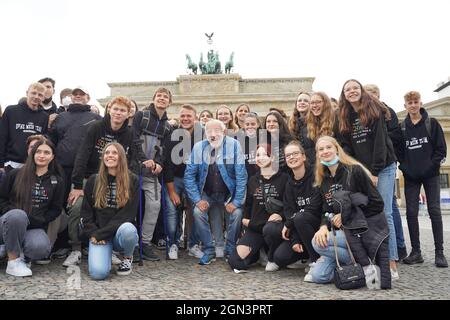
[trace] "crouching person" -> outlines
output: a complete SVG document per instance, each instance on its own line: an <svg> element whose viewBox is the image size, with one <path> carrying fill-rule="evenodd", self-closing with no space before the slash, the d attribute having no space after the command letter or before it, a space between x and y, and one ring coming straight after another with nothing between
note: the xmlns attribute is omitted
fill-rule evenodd
<svg viewBox="0 0 450 320"><path fill-rule="evenodd" d="M90 176L84 189L85 196L82 203L81 214L81 237L89 240L88 267L91 278L98 280L103 280L109 275L111 268L112 249L123 255L123 259L117 270L117 275L129 275L132 270L133 251L138 242L138 236L136 228L133 224L139 201L138 179L135 175L128 171L127 160L123 147L118 143L108 143L103 150L99 173Z"/></svg>
<svg viewBox="0 0 450 320"><path fill-rule="evenodd" d="M34 145L23 167L9 172L4 179L0 188L0 210L1 214L0 221L0 244L5 244L8 260L6 273L13 276L23 277L32 275L29 262L46 258L50 255L51 245L46 232L49 223L54 220L61 214L64 197L64 185L61 172L54 159L55 149L51 142L42 139Z"/></svg>
<svg viewBox="0 0 450 320"><path fill-rule="evenodd" d="M266 204L268 198L275 199L282 204L283 196L288 175L280 171L276 172L273 168L273 163L276 159L271 153L271 146L268 144L261 144L257 146L256 155L256 163L260 171L250 178L247 187L247 194L243 219L241 224L245 227L243 236L238 240L236 248L231 253L228 262L232 269L237 273L247 270L250 265L256 262L260 256L260 249L268 247L268 243L264 240L263 231L269 220L281 225L282 216L281 215L282 206L275 209ZM273 263L273 251L269 251L269 263Z"/></svg>
<svg viewBox="0 0 450 320"><path fill-rule="evenodd" d="M328 283L333 280L336 263L334 240L337 244L337 251L339 262L343 264L349 264L351 260L346 242L346 238L356 261L362 265L366 274L366 282L372 269L370 261L378 265L381 272L375 275L382 289L391 289L391 274L389 266L389 260L388 239L389 233L386 220L384 216L384 204L383 199L370 178L370 173L365 167L348 155L344 151L334 138L327 136L323 136L316 142L316 160L315 185L319 187L323 202L323 216L320 228L316 233L312 241L314 250L321 256L312 266L310 272L312 282L319 283ZM327 223L328 219L333 224L336 231L335 235L328 230ZM342 194L351 194L352 200L350 204L342 198Z"/></svg>

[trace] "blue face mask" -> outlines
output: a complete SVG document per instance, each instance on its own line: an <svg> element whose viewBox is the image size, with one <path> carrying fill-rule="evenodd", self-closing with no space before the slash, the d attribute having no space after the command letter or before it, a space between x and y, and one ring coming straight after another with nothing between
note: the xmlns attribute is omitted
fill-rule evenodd
<svg viewBox="0 0 450 320"><path fill-rule="evenodd" d="M320 163L328 167L332 166L338 163L339 161L340 160L338 155L336 155L335 159L332 160L328 162L321 160Z"/></svg>

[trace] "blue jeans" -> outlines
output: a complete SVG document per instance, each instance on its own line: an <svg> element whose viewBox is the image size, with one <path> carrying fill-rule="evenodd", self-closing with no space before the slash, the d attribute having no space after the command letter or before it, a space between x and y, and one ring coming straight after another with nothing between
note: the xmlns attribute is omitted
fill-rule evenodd
<svg viewBox="0 0 450 320"><path fill-rule="evenodd" d="M379 171L377 188L384 202L384 210L389 230L389 260L398 260L397 244L395 227L393 218L392 207L393 192L395 183L396 164L395 162L385 168L380 172Z"/></svg>
<svg viewBox="0 0 450 320"><path fill-rule="evenodd" d="M202 195L202 200L206 200L209 204L209 208L207 212L202 212L196 205L193 211L195 229L199 238L203 245L203 252L211 256L215 255L215 246L224 246L223 229L223 214L225 206L226 195L222 193L215 193L209 196L204 193ZM243 214L242 208L237 208L231 214L227 213L227 222L226 231L227 233L224 254L231 254L236 246L236 242L240 232L241 222ZM215 243L214 247L212 232L214 233Z"/></svg>
<svg viewBox="0 0 450 320"><path fill-rule="evenodd" d="M166 200L167 227L169 247L174 244L178 244L181 234L181 229L179 228L180 222L180 217L182 217L182 213L178 210L170 199L169 194L167 188L165 188L166 192L165 200ZM179 196L182 201L182 194L186 196L184 184L184 178L174 177L174 182L175 191ZM189 235L188 243L190 247L198 243L195 236L195 225L193 222L192 229Z"/></svg>
<svg viewBox="0 0 450 320"><path fill-rule="evenodd" d="M126 257L132 257L134 249L138 243L138 234L136 228L132 223L126 222L119 227L113 239L109 241L107 241L105 245L97 245L90 242L89 243L88 261L89 275L96 280L103 280L109 275L111 268L111 258L113 250L121 253Z"/></svg>
<svg viewBox="0 0 450 320"><path fill-rule="evenodd" d="M406 247L404 240L404 236L403 231L402 222L399 210L397 204L397 199L394 192L392 207L393 221L394 223L396 236L397 248L406 248Z"/></svg>
<svg viewBox="0 0 450 320"><path fill-rule="evenodd" d="M318 245L313 239L312 244L314 249L320 256L320 257L310 271L314 283L328 283L332 281L334 276L334 270L337 265L333 239L334 236L329 232L327 247L323 248ZM336 234L336 239L338 256L340 264L349 264L351 260L345 240L345 236L343 231L337 229Z"/></svg>

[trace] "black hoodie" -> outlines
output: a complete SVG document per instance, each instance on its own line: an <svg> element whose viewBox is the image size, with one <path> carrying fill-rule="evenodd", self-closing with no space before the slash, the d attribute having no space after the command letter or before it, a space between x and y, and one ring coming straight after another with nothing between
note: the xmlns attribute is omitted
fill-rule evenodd
<svg viewBox="0 0 450 320"><path fill-rule="evenodd" d="M278 200L282 201L288 175L283 172L279 171L268 179L266 179L258 173L249 179L247 187L247 194L244 212L244 218L251 219L248 228L256 232L261 234L264 226L272 213L268 213L265 208L263 195L261 188L260 179L262 180L262 184L266 191L265 194L266 197L272 197Z"/></svg>
<svg viewBox="0 0 450 320"><path fill-rule="evenodd" d="M94 174L88 180L84 189L84 195L81 211L81 215L83 226L83 233L82 237L88 238L95 237L97 241L104 240L110 240L113 238L121 224L128 222L133 223L135 219L138 208L139 200L139 187L138 178L130 172L129 199L125 206L121 208L117 207L116 199L112 197L107 197L107 207L100 209L94 207L95 199L95 181L98 175ZM112 195L116 194L116 190L115 177L108 175L108 194Z"/></svg>
<svg viewBox="0 0 450 320"><path fill-rule="evenodd" d="M12 161L20 163L25 163L27 156L26 140L29 136L37 134L46 134L48 125L48 114L40 108L33 110L29 108L26 102L22 104L7 107L1 118L0 127L0 168L4 167L5 162Z"/></svg>
<svg viewBox="0 0 450 320"><path fill-rule="evenodd" d="M116 131L111 130L110 116L106 115L103 119L96 121L89 126L86 135L78 149L72 174L72 182L75 189L81 190L83 186L83 179L87 178L91 175L98 172L102 151L106 144L113 142L117 142L122 145L127 155L128 163L130 169L134 164L134 160L137 153L132 131L128 126L128 121L125 121L120 129Z"/></svg>
<svg viewBox="0 0 450 320"><path fill-rule="evenodd" d="M364 165L374 176L378 176L379 172L396 161L392 143L389 137L385 120L383 115L378 120L374 120L367 128L362 126L357 112L350 108L349 116L349 121L351 129L350 133L344 134L341 135L342 141L341 140L343 149Z"/></svg>
<svg viewBox="0 0 450 320"><path fill-rule="evenodd" d="M363 207L364 214L368 217L381 213L384 209L384 203L380 194L370 178L366 173L361 166L357 165L349 166L339 163L335 176L333 178L328 168L325 168L325 173L324 178L320 187L321 196L323 201L322 213L340 213L339 205L334 203L333 199L333 195L336 191L343 190L355 193L359 192L367 196L369 201L367 206ZM321 225L328 224L328 218L323 215Z"/></svg>
<svg viewBox="0 0 450 320"><path fill-rule="evenodd" d="M61 214L63 208L64 194L64 184L62 178L49 172L48 172L40 177L36 177L36 181L34 189L32 191L32 200L33 204L31 213L27 212L29 222L28 229L47 229L48 224L55 219ZM16 196L13 190L15 180L20 169L14 169L8 173L2 182L0 188L0 216L11 210L17 208L16 204Z"/></svg>
<svg viewBox="0 0 450 320"><path fill-rule="evenodd" d="M314 182L314 171L309 167L306 168L305 176L299 180L296 180L291 174L286 184L284 196L284 214L286 219L285 226L290 229L293 229L294 225L293 219L294 219L296 215L301 214L308 213L321 219L322 211L322 201L319 189L313 186Z"/></svg>
<svg viewBox="0 0 450 320"><path fill-rule="evenodd" d="M444 133L440 124L436 119L430 117L431 131L429 135L425 123L428 115L425 109L421 107L420 112L422 117L418 123L414 125L411 120L409 114L405 119L405 131L402 136L403 142L402 151L400 157L400 167L405 177L411 180L418 180L430 178L439 175L439 171L441 162L446 156L446 145Z"/></svg>
<svg viewBox="0 0 450 320"><path fill-rule="evenodd" d="M70 104L67 111L58 115L52 125L49 136L56 147L56 158L59 164L64 167L73 167L77 152L87 132L89 126L97 120L101 120L101 116L90 112L90 105L74 104Z"/></svg>

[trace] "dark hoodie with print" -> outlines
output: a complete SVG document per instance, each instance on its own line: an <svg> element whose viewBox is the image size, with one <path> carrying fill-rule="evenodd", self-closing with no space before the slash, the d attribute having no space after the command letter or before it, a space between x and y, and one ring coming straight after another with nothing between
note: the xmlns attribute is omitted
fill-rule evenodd
<svg viewBox="0 0 450 320"><path fill-rule="evenodd" d="M388 134L387 126L383 115L365 127L361 124L359 116L357 112L350 108L349 116L349 122L352 130L348 133L340 135L342 147L347 153L351 155L365 166L374 176L378 176L379 172L396 161L396 157L394 151L392 142Z"/></svg>
<svg viewBox="0 0 450 320"><path fill-rule="evenodd" d="M420 110L422 117L418 123L413 124L408 113L404 121L405 123L405 130L403 133L403 142L399 158L400 164L400 169L403 173L405 177L411 180L420 180L430 178L439 175L439 171L442 160L446 158L446 143L444 133L442 128L438 121L434 118L430 118L431 132L428 133L425 122L428 117L426 110L422 107Z"/></svg>
<svg viewBox="0 0 450 320"><path fill-rule="evenodd" d="M103 240L111 240L114 236L121 225L126 222L133 223L138 209L139 199L139 186L138 179L133 173L129 172L130 177L129 184L129 198L124 207L118 207L116 200L117 189L115 177L108 175L107 198L106 208L95 208L95 185L98 175L95 174L89 177L84 189L84 196L82 205L81 214L83 225L83 233L80 237L87 239L94 236L98 241Z"/></svg>
<svg viewBox="0 0 450 320"><path fill-rule="evenodd" d="M129 167L131 168L135 166L135 160L138 146L134 145L134 139L132 131L128 126L128 121L125 121L120 129L116 131L112 130L111 125L110 116L106 115L103 119L96 121L89 126L85 137L78 149L72 174L72 182L75 189L81 190L83 186L83 179L87 178L91 175L98 172L102 151L106 144L113 142L117 142L122 145L126 153Z"/></svg>
<svg viewBox="0 0 450 320"><path fill-rule="evenodd" d="M32 211L27 213L29 221L28 229L42 229L46 230L49 223L58 217L62 212L64 197L64 186L63 179L59 176L48 172L39 177L36 177L36 182L32 192ZM0 186L0 216L13 209L17 209L15 192L13 190L15 180L20 169L14 169L7 174Z"/></svg>
<svg viewBox="0 0 450 320"><path fill-rule="evenodd" d="M318 188L313 186L314 182L314 170L309 167L306 167L305 176L299 180L296 180L292 174L290 176L286 184L283 203L284 205L285 226L292 231L291 234L291 240L292 244L301 243L300 238L296 231L295 233L294 218L298 215L308 214L316 217L320 222L322 214L322 200L320 192Z"/></svg>
<svg viewBox="0 0 450 320"><path fill-rule="evenodd" d="M26 140L29 136L37 134L46 134L48 125L48 114L40 108L33 110L25 103L7 107L1 118L0 125L0 168L4 168L4 163L8 161L12 161L20 163L25 163L27 156Z"/></svg>
<svg viewBox="0 0 450 320"><path fill-rule="evenodd" d="M268 179L266 179L258 173L249 179L247 187L247 194L244 212L244 218L251 219L248 228L262 235L263 228L271 214L267 212L264 203L264 199L261 186L265 189L265 198L271 197L276 199L282 201L288 175L283 172L279 171Z"/></svg>

